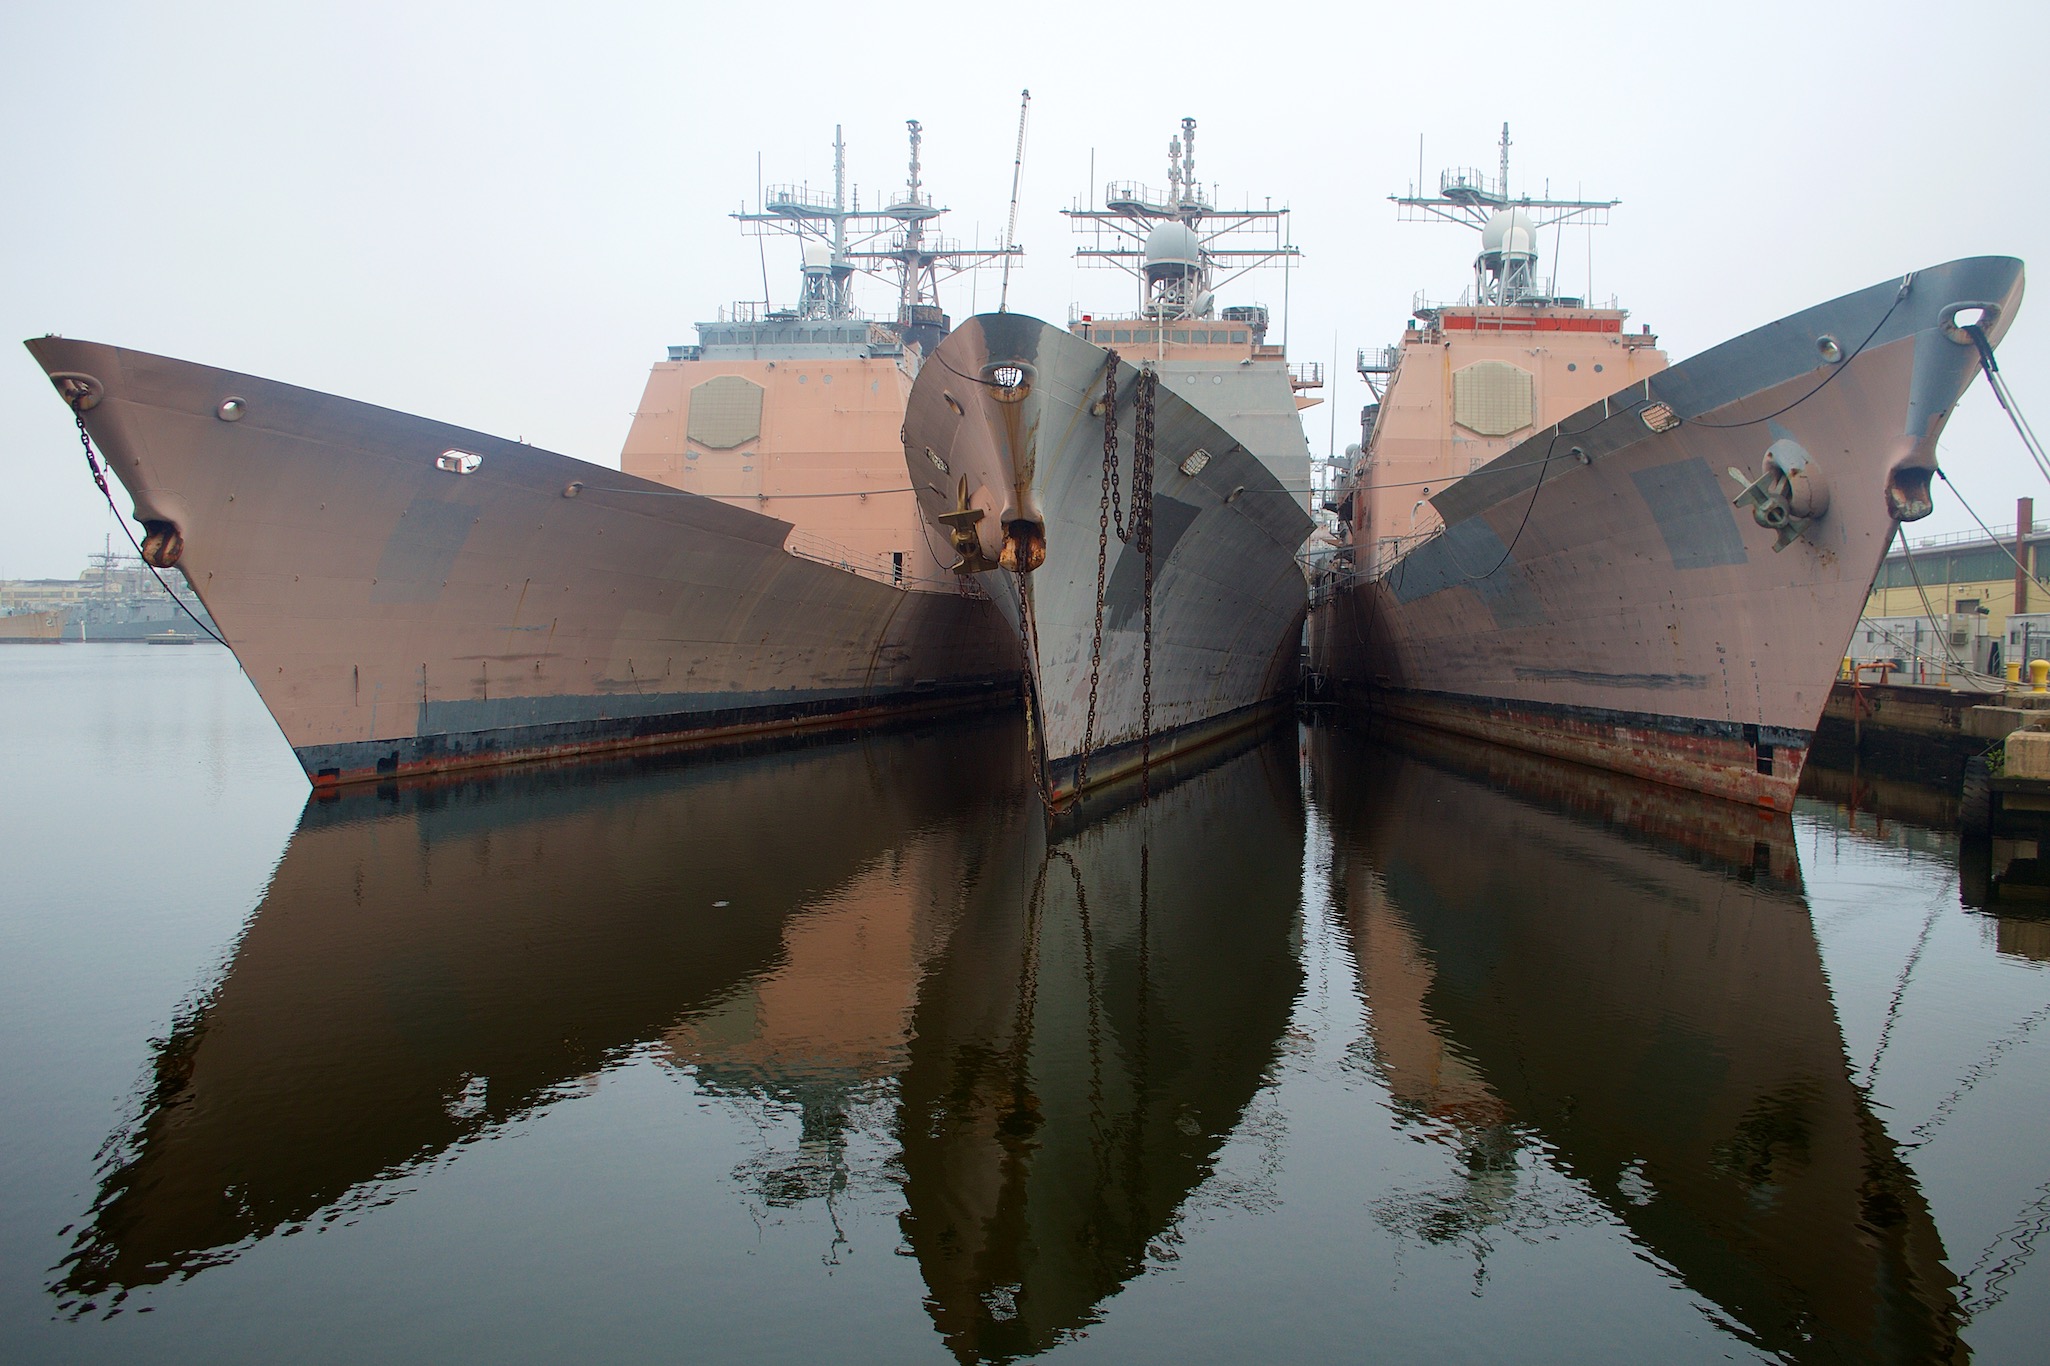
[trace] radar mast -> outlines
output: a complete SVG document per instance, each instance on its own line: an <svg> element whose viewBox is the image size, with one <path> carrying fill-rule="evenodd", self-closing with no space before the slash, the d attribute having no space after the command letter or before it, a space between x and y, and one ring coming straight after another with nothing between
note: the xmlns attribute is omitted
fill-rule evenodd
<svg viewBox="0 0 2050 1366"><path fill-rule="evenodd" d="M803 280L797 309L770 316L828 319L861 318L852 297L852 279L857 272L888 283L896 294L897 309L893 324L907 340L925 349L946 329L937 294L939 282L962 272L1024 253L1021 247L968 248L928 230L928 224L948 211L934 204L922 182L922 123L906 120L910 151L907 183L898 198L879 209L862 210L857 192L850 207L842 129L836 125L833 193L830 198L798 183L769 186L758 209L732 214L754 236L781 234L797 237L803 245Z"/></svg>
<svg viewBox="0 0 2050 1366"><path fill-rule="evenodd" d="M1126 270L1141 282L1141 315L1166 320L1212 317L1216 290L1251 270L1300 255L1286 240L1287 207L1219 209L1196 180L1194 146L1197 120L1185 117L1168 146L1168 189L1165 194L1134 181L1105 184L1103 209L1073 207L1061 211L1092 243L1075 251L1077 260Z"/></svg>
<svg viewBox="0 0 2050 1366"><path fill-rule="evenodd" d="M1602 227L1619 200L1554 199L1549 197L1511 196L1509 186L1510 125L1504 122L1499 143L1500 175L1492 181L1475 168L1457 167L1442 171L1437 195L1425 196L1421 185L1413 186L1409 195L1389 196L1398 209L1398 221L1424 221L1435 218L1481 231L1483 248L1475 260L1474 301L1478 306L1551 303L1551 290L1536 279L1537 235L1542 229L1572 222Z"/></svg>

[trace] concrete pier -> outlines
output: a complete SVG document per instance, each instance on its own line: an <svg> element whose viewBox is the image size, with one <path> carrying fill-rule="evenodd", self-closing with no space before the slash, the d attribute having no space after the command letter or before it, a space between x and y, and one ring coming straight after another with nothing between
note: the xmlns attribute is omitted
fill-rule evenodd
<svg viewBox="0 0 2050 1366"><path fill-rule="evenodd" d="M2035 693L2025 686L1998 691L1923 685L1845 681L1834 684L1816 735L1816 752L1830 756L1826 761L1847 768L1850 758L1892 775L1956 789L1963 779L1966 760L1986 751L2014 731L2028 728L2033 717L2041 727L2050 728L2050 692Z"/></svg>

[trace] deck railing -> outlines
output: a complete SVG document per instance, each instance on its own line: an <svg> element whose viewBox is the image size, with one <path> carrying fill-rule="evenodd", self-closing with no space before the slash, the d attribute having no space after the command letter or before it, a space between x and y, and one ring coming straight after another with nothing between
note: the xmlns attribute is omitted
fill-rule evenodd
<svg viewBox="0 0 2050 1366"><path fill-rule="evenodd" d="M865 554L808 532L794 530L785 541L784 549L794 556L836 568L903 591L946 592L973 599L986 599L987 595L971 576L950 574L915 574L887 553Z"/></svg>

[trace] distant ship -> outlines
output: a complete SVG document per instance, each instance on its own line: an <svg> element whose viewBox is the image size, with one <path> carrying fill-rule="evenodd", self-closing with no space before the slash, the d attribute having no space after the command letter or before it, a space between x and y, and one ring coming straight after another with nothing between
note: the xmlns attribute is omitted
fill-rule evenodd
<svg viewBox="0 0 2050 1366"><path fill-rule="evenodd" d="M1380 400L1364 412L1362 450L1331 507L1341 516L1340 542L1314 579L1311 630L1312 673L1342 701L1388 715L1781 810L1789 809L1812 735L1874 575L1899 524L1929 514L1938 434L1988 349L2002 338L2022 297L2023 267L2013 258L1969 258L1903 276L1790 316L1669 368L1648 329L1627 333L1623 310L1559 295L1538 273L1540 231L1569 222L1602 222L1614 202L1510 197L1505 126L1499 181L1468 170L1446 171L1435 194L1397 197L1404 215L1469 223L1482 231L1473 288L1458 304L1420 304L1400 344L1360 360Z"/></svg>
<svg viewBox="0 0 2050 1366"><path fill-rule="evenodd" d="M212 630L213 626L202 603L183 582L160 578L130 553L115 553L109 536L105 550L89 556L87 570L74 578L0 580L0 612L51 614L59 619L61 638L66 641L139 643L162 631Z"/></svg>
<svg viewBox="0 0 2050 1366"><path fill-rule="evenodd" d="M860 264L902 267L904 310L886 323L854 319L845 289L851 265L835 244L821 267L807 254L804 288L828 293L827 314L719 324L720 345L759 353L761 373L787 364L799 383L765 387L739 372L709 382L718 392L673 423L683 454L718 470L756 456L808 496L741 506L499 438L235 372L54 336L27 343L131 495L147 562L182 571L317 785L586 751L862 722L888 714L983 704L1010 696L1018 670L1017 638L987 604L947 575L874 560L815 533L845 525L833 511L876 492L837 442L845 432L858 452L875 420L852 416L833 375L868 377L883 412L899 401L882 394L946 326L931 290L940 266L960 259L911 235ZM629 467L650 444L645 410L629 443ZM910 229L936 212L912 185ZM777 434L795 430L808 439L776 450Z"/></svg>
<svg viewBox="0 0 2050 1366"><path fill-rule="evenodd" d="M63 619L61 613L51 612L27 611L0 615L0 643L58 643L62 638Z"/></svg>
<svg viewBox="0 0 2050 1366"><path fill-rule="evenodd" d="M1297 392L1321 384L1321 372L1290 371L1282 347L1267 342L1268 310L1256 305L1216 308L1219 273L1292 260L1283 210L1216 207L1195 178L1194 120L1185 118L1171 151L1167 192L1121 182L1107 186L1103 208L1065 211L1093 240L1078 256L1127 268L1140 282L1140 307L1129 317L1078 313L1066 329L1007 310L977 316L941 341L912 387L904 425L904 460L930 530L949 547L953 572L976 579L1024 642L1034 755L1048 802L1062 807L1083 791L1256 720L1291 693L1297 678L1307 588L1295 555L1313 529L1307 506L1309 463Z"/></svg>

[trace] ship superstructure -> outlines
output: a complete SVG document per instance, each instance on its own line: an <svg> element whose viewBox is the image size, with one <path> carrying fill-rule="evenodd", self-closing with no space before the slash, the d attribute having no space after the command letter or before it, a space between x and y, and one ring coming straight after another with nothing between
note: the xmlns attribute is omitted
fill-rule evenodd
<svg viewBox="0 0 2050 1366"><path fill-rule="evenodd" d="M1074 310L1069 330L1135 365L1151 362L1185 398L1249 448L1308 506L1309 452L1297 411L1317 404L1324 379L1321 362L1288 363L1283 339L1271 338L1272 310L1259 301L1220 305L1219 292L1257 269L1292 270L1300 254L1289 235L1290 210L1269 205L1222 207L1196 178L1196 120L1186 117L1168 145L1167 191L1134 181L1113 181L1104 186L1102 208L1075 206L1062 211L1088 243L1074 253L1083 264L1116 269L1132 278L1137 307L1129 313Z"/></svg>
<svg viewBox="0 0 2050 1366"><path fill-rule="evenodd" d="M1399 343L1358 354L1358 366L1376 401L1362 413L1363 459L1355 468L1357 492L1344 540L1353 547L1349 558L1370 576L1438 532L1444 525L1431 496L1474 471L1529 435L1632 383L1666 368L1668 361L1647 324L1630 332L1628 311L1559 292L1556 280L1540 273L1539 243L1546 229L1604 226L1619 200L1512 197L1509 188L1509 129L1503 126L1498 178L1465 166L1442 173L1436 195L1420 187L1392 199L1403 221L1448 222L1473 230L1480 239L1470 282L1456 302L1431 302L1420 296ZM1399 370L1401 390L1388 397Z"/></svg>
<svg viewBox="0 0 2050 1366"><path fill-rule="evenodd" d="M1298 416L1301 390L1322 382L1320 373L1292 373L1259 304L1218 307L1217 289L1256 265L1291 263L1297 251L1285 238L1285 209L1218 210L1195 179L1192 119L1170 145L1170 189L1164 194L1119 181L1106 186L1103 208L1067 211L1091 240L1080 257L1129 269L1139 283L1139 308L1122 318L1077 312L1066 329L1009 311L978 316L941 342L913 386L904 427L904 460L930 531L957 575L974 576L1024 641L1038 771L1048 802L1059 807L1086 789L1249 723L1294 687L1305 586L1294 555L1310 533L1308 452Z"/></svg>
<svg viewBox="0 0 2050 1366"><path fill-rule="evenodd" d="M1023 256L1015 243L968 247L937 232L941 208L924 182L921 122L910 119L908 173L904 184L881 204L864 209L850 190L844 137L835 129L833 186L828 193L803 184L772 184L755 207L733 215L751 234L799 244L801 267L794 304L742 300L697 326L697 344L674 346L654 367L622 453L621 467L629 473L793 523L792 551L913 589L949 588L949 577L928 551L914 497L904 478L901 429L912 376L951 324L939 301L939 284L963 272ZM854 285L862 275L888 286L892 295L890 312L874 317L857 306Z"/></svg>
<svg viewBox="0 0 2050 1366"><path fill-rule="evenodd" d="M1989 347L2003 336L2023 292L2020 262L1977 257L1911 273L1791 316L1669 368L1648 329L1627 332L1625 312L1559 296L1539 275L1539 230L1568 220L1601 220L1614 202L1510 198L1504 129L1504 180L1448 171L1437 194L1396 197L1405 215L1462 220L1482 230L1473 290L1455 305L1419 305L1399 344L1360 358L1378 401L1363 413L1363 442L1338 499L1342 544L1323 561L1313 583L1312 670L1343 701L1390 715L1745 801L1788 810L1821 708L1878 566L1900 523L1928 515L1937 435L1979 366L1974 327Z"/></svg>

